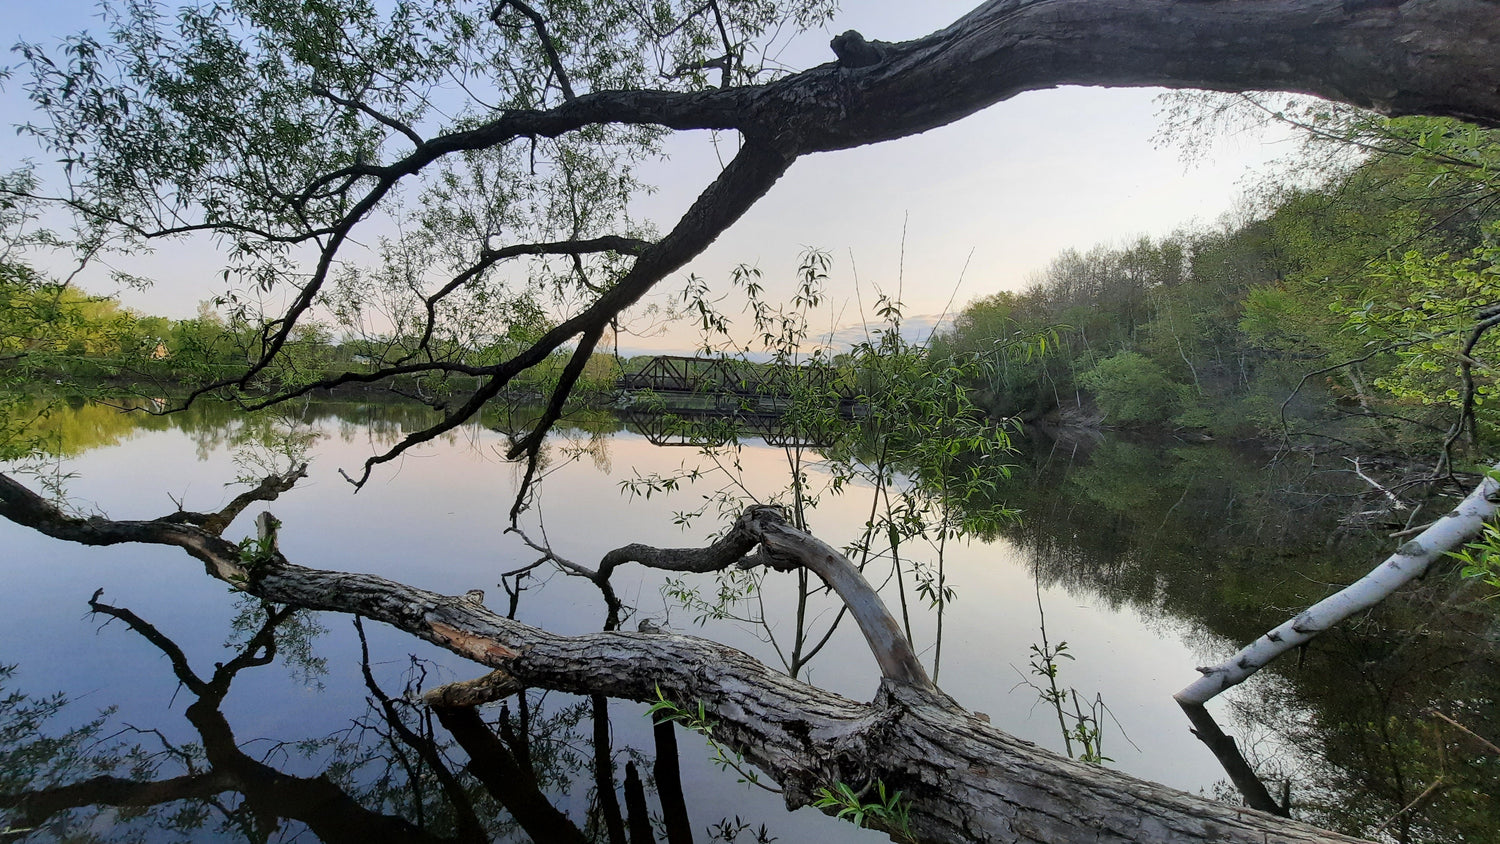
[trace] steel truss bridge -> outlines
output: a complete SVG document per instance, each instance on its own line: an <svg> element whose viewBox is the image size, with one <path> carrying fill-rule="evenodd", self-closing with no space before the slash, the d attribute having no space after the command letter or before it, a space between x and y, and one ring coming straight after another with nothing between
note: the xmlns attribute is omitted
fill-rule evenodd
<svg viewBox="0 0 1500 844"><path fill-rule="evenodd" d="M795 396L825 396L842 403L854 403L854 388L833 367L818 365L802 365L798 366L756 363L722 358L705 358L681 356L657 356L639 371L623 375L617 383L618 389L629 392L647 390L661 394L680 395L736 396L753 399L789 399Z"/></svg>
<svg viewBox="0 0 1500 844"><path fill-rule="evenodd" d="M817 365L796 366L752 363L733 359L659 355L639 371L623 375L616 385L625 394L649 391L663 400L659 406L628 405L619 415L654 444L666 446L720 445L740 437L759 437L772 446L827 446L835 443L842 425L835 419L805 420L787 412L798 398L835 412L834 417L849 418L859 413L854 387L832 367Z"/></svg>
<svg viewBox="0 0 1500 844"><path fill-rule="evenodd" d="M632 429L644 435L648 442L658 446L699 447L723 445L732 441L759 437L772 447L801 447L824 448L836 443L843 425L833 419L826 419L821 423L800 423L774 412L751 412L713 408L679 408L657 412L628 408L618 412L618 416Z"/></svg>

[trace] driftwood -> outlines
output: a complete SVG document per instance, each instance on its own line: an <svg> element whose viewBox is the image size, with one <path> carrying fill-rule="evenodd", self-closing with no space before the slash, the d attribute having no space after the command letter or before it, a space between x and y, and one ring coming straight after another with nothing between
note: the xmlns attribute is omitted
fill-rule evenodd
<svg viewBox="0 0 1500 844"><path fill-rule="evenodd" d="M1219 803L1135 778L1107 768L1074 761L1010 736L965 710L921 677L906 675L905 639L888 643L870 630L882 624L877 614L856 615L872 647L890 649L879 661L886 675L875 700L861 704L780 674L738 650L692 636L617 631L565 637L513 621L461 596L446 596L370 575L319 570L291 564L267 541L260 557L199 526L171 520L129 521L71 517L8 477L0 474L0 515L60 539L98 546L129 542L176 546L202 562L210 575L273 603L357 615L383 622L486 666L494 672L486 682L500 694L512 684L650 702L660 691L675 702L702 704L716 723L714 738L781 785L788 807L807 805L820 789L840 782L859 787L878 780L905 793L914 834L928 842L1174 842L1179 841L1266 842L1355 841L1269 814ZM771 509L755 507L734 527L782 568L796 561L813 569L851 565L831 548L787 527ZM868 585L837 586L852 606L866 600Z"/></svg>

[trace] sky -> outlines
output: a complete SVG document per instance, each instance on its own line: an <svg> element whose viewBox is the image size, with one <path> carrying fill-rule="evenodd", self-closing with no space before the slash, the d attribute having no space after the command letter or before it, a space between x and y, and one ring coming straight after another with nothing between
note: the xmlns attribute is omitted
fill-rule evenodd
<svg viewBox="0 0 1500 844"><path fill-rule="evenodd" d="M790 295L800 254L807 248L825 249L834 259L828 286L829 307L816 318L820 330L855 331L879 292L900 296L916 334L979 296L1022 288L1061 251L1164 235L1183 227L1210 226L1236 207L1254 172L1290 148L1251 136L1221 139L1209 156L1188 167L1175 149L1158 146L1158 89L1066 88L1023 94L954 124L899 141L804 157L752 210L688 267L664 281L647 300L663 306L674 300L690 273L725 288L732 268L743 263L760 268L770 296ZM851 27L873 40L899 41L927 34L963 16L978 0L927 0L921 3L848 0L823 32L809 32L780 53L780 62L799 70L833 59L827 39ZM120 261L117 266L155 279L148 291L116 290L97 275L84 281L93 293L119 293L126 304L142 311L179 318L193 315L199 302L214 295L220 264L208 243L169 243L147 259ZM632 209L666 232L721 166L709 133L682 133L668 141L668 160L649 163L641 173L658 191L636 201ZM0 37L43 41L96 24L93 2L53 0L46 4L10 4ZM676 326L662 334L620 338L623 351L687 351L698 341L690 327ZM8 126L26 119L25 100L12 82L0 96L0 113ZM11 132L0 133L0 154L7 166L38 152Z"/></svg>

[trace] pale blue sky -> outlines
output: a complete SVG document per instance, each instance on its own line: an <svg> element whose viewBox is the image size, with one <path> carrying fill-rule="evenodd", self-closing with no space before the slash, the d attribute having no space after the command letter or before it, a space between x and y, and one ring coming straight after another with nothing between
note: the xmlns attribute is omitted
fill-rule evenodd
<svg viewBox="0 0 1500 844"><path fill-rule="evenodd" d="M1189 169L1173 150L1154 147L1157 90L1071 88L1025 94L955 124L900 141L807 157L709 251L659 288L658 303L674 295L689 272L719 283L738 262L760 266L772 294L789 291L799 253L808 245L828 250L835 260L829 293L841 328L858 321L852 269L857 266L867 308L875 288L896 291L906 228L903 297L910 315L940 315L963 275L955 305L999 290L1020 288L1061 250L1163 235L1179 227L1211 224L1237 204L1249 169L1287 151L1252 139L1226 139L1211 158ZM831 35L853 27L873 39L897 41L928 33L957 19L978 0L928 0L920 3L850 0L824 33L810 33L781 53L782 62L801 69L833 58L826 42ZM121 294L135 308L176 317L191 315L199 301L214 294L218 263L210 245L201 242L166 245L150 258L119 262L122 267L157 279L151 290ZM650 166L644 174L661 189L634 206L665 231L713 176L719 163L706 133L691 133L670 141L671 160ZM13 44L19 36L39 41L97 23L93 3L71 0L34 4L10 1L0 35ZM628 340L629 347L681 349L693 345L692 332L677 329L666 336ZM0 98L5 124L25 120L24 101L13 82ZM7 130L0 137L0 153L9 163L36 152Z"/></svg>

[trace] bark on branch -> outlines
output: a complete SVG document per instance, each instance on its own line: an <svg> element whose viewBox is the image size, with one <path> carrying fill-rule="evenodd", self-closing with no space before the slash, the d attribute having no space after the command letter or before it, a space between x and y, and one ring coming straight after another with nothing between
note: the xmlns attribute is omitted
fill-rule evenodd
<svg viewBox="0 0 1500 844"><path fill-rule="evenodd" d="M1197 669L1203 676L1173 696L1184 707L1203 704L1227 689L1242 682L1283 653L1305 644L1350 616L1374 606L1397 589L1425 573L1431 564L1480 534L1486 520L1494 516L1500 501L1500 482L1487 475L1469 495L1453 510L1406 543L1363 578L1311 607L1267 633L1222 663ZM1500 473L1499 463L1490 472Z"/></svg>
<svg viewBox="0 0 1500 844"><path fill-rule="evenodd" d="M842 782L858 786L878 780L905 793L917 839L930 842L1323 842L1355 841L1270 815L1218 803L1060 756L1003 733L932 688L885 680L875 701L861 704L790 678L735 649L687 635L615 632L562 636L513 621L463 597L446 596L369 575L304 568L279 558L248 573L237 547L190 524L73 519L7 477L0 475L0 515L58 538L87 543L145 542L178 546L206 563L209 573L269 602L310 609L354 614L381 621L494 669L528 686L588 695L604 694L641 701L655 701L658 689L678 703L701 703L715 721L714 738L782 785L788 806L806 805L818 790ZM785 526L767 525L758 537L775 551L797 553L812 546Z"/></svg>

